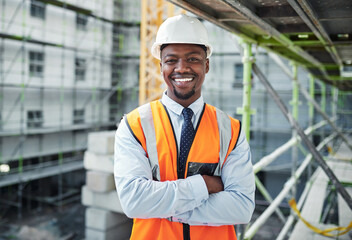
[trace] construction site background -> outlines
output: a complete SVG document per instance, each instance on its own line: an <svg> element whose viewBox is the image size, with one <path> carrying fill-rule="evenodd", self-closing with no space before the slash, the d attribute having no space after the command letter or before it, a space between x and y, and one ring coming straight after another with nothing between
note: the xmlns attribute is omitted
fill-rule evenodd
<svg viewBox="0 0 352 240"><path fill-rule="evenodd" d="M83 166L84 153L87 149L88 133L114 130L124 114L138 106L139 86L140 30L141 0L55 1L23 0L0 0L0 200L0 222L2 233L0 238L9 238L19 233L19 226L33 226L37 229L43 228L49 231L53 238L80 239L84 237L84 207L80 204L82 187L86 182ZM238 48L242 43L237 37L205 20L214 52L210 60L210 71L207 75L203 90L204 101L219 108L236 118L242 120L243 78L243 59ZM254 74L251 80L252 88L251 107L254 111L251 116L250 141L254 164L292 137L292 128ZM334 117L339 128L348 133L352 126L352 93L340 91L319 81L315 81L315 99L329 116ZM253 53L255 61L288 107L292 99L292 85L291 80L264 49L254 48ZM257 175L272 197L277 196L286 181L291 175L291 151L287 151L272 164L266 167ZM315 113L313 120L309 118L310 107L306 101L300 100L298 119L301 127L305 129L324 119ZM261 239L272 239L270 232L279 232L280 227L277 218L273 217L272 224L262 231ZM329 126L318 129L311 138L316 145L333 131ZM298 68L298 79L304 88L310 88L309 76L305 69ZM269 202L258 192L256 199L258 215ZM302 193L307 175L297 185L298 194ZM305 157L305 149L296 153L300 163ZM282 204L283 213L289 214L289 204ZM329 145L332 150L339 145L338 141ZM289 67L289 60L281 59Z"/></svg>

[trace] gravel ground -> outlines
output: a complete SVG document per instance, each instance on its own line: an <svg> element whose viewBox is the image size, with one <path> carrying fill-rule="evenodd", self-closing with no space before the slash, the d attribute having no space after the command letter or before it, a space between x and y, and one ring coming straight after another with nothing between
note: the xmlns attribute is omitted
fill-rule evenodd
<svg viewBox="0 0 352 240"><path fill-rule="evenodd" d="M22 219L18 220L16 216L17 213L13 213L14 216L5 221L0 219L0 240L20 239L23 240L80 240L84 239L84 227L85 207L78 203L64 206L60 212L54 207L48 207L39 212L33 212L29 214L23 214ZM281 221L273 214L266 223L253 238L253 240L271 240L276 238L280 231L283 225ZM259 209L257 208L253 216L252 221L257 219L262 211L259 206Z"/></svg>
<svg viewBox="0 0 352 240"><path fill-rule="evenodd" d="M15 215L6 220L0 220L0 240L18 239L25 240L57 240L55 239L64 240L80 240L84 239L84 223L85 207L78 203L69 205L63 207L61 211L59 211L54 207L48 207L39 212L24 213L22 219L18 219ZM12 214L16 215L17 213Z"/></svg>

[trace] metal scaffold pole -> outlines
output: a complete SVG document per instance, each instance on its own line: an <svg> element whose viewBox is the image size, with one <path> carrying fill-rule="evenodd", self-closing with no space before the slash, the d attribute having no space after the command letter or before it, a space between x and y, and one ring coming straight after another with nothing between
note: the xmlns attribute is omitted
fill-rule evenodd
<svg viewBox="0 0 352 240"><path fill-rule="evenodd" d="M337 115L337 109L338 93L338 89L336 87L332 87L332 94L331 109L331 115L332 117L336 117Z"/></svg>
<svg viewBox="0 0 352 240"><path fill-rule="evenodd" d="M325 113L326 113L326 84L322 82L321 83L321 103L320 101L322 111Z"/></svg>
<svg viewBox="0 0 352 240"><path fill-rule="evenodd" d="M245 42L243 42L244 47L243 56L242 63L243 61L243 97L242 108L238 109L237 112L238 113L242 114L242 127L245 134L248 142L250 141L250 124L251 116L254 112L251 108L251 98L252 76L252 64L253 62L252 47L251 43Z"/></svg>
<svg viewBox="0 0 352 240"><path fill-rule="evenodd" d="M274 100L289 122L292 127L295 128L298 134L306 145L311 153L313 157L321 167L336 188L337 192L340 193L343 198L346 202L350 209L352 209L352 201L351 197L347 192L335 175L326 163L321 155L317 150L312 142L308 138L297 122L288 111L285 105L280 97L260 70L256 64L253 64L253 70L254 72L265 87L268 92Z"/></svg>
<svg viewBox="0 0 352 240"><path fill-rule="evenodd" d="M243 95L242 108L238 108L237 111L238 114L242 114L242 129L246 136L248 143L250 140L250 128L251 114L254 114L254 110L251 109L251 98L252 76L252 66L254 59L252 53L252 44L248 42L241 42L244 46L242 61L243 63ZM258 187L261 191L263 195L268 201L273 200L269 194L263 186L259 179L256 176L256 183ZM245 225L238 225L238 231L239 239L244 239ZM280 213L279 214L280 217Z"/></svg>
<svg viewBox="0 0 352 240"><path fill-rule="evenodd" d="M311 74L309 74L309 93L311 98L314 99L315 97L315 80L313 75ZM310 102L308 103L309 107L309 126L312 126L314 121L314 105Z"/></svg>
<svg viewBox="0 0 352 240"><path fill-rule="evenodd" d="M315 79L313 75L311 74L309 74L309 93L311 98L314 99L315 97ZM313 126L314 122L314 105L310 102L308 103L309 109L309 126ZM312 175L312 164L310 163L308 167L308 179L310 179ZM313 143L313 135L312 136L311 134L310 139Z"/></svg>
<svg viewBox="0 0 352 240"><path fill-rule="evenodd" d="M298 68L296 63L294 62L293 61L292 66L293 79L292 86L292 102L291 100L292 107L292 114L293 118L297 121L298 119L299 101L299 97L298 78Z"/></svg>
<svg viewBox="0 0 352 240"><path fill-rule="evenodd" d="M292 71L293 75L292 88L292 99L291 103L292 107L292 115L295 121L298 121L298 116L299 110L298 112L299 106L299 92L297 74L298 76L298 68L296 63L292 61ZM292 148L292 159L291 176L294 176L295 173L297 168L298 160L298 151L297 142ZM293 198L296 198L296 194L297 190L296 189L296 184L292 187L291 193ZM295 138L297 137L297 131L294 129L292 129L292 137Z"/></svg>
<svg viewBox="0 0 352 240"><path fill-rule="evenodd" d="M250 141L250 115L251 93L251 86L252 64L251 60L252 54L251 44L249 43L244 42L245 47L244 48L244 55L242 60L243 64L243 100L242 104L243 108L241 109L242 117L242 127L245 134L248 142ZM245 225L241 224L240 227L240 240L244 239Z"/></svg>
<svg viewBox="0 0 352 240"><path fill-rule="evenodd" d="M324 82L320 82L321 88L321 92L320 107L322 111L322 113L326 114L326 86ZM321 129L320 136L321 134L321 139L324 139L325 135L325 130L323 129Z"/></svg>

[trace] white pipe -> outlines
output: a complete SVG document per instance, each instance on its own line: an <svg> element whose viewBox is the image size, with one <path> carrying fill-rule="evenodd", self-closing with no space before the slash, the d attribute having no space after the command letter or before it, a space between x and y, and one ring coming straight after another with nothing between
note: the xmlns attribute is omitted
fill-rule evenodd
<svg viewBox="0 0 352 240"><path fill-rule="evenodd" d="M284 184L284 186L282 190L270 205L260 216L252 225L245 234L245 239L251 239L256 233L259 229L267 220L272 214L286 196L297 181L300 177L303 172L308 165L312 158L312 154L308 154L307 156L294 175L290 177L288 181ZM337 133L335 132L328 137L323 140L317 147L318 151L335 137L336 137Z"/></svg>
<svg viewBox="0 0 352 240"><path fill-rule="evenodd" d="M276 240L283 240L289 230L295 219L294 215L291 212L291 214L288 218L285 224L281 230ZM300 211L301 209L301 208L311 187L311 184L306 184L306 185L303 192L302 193L298 203L297 202L297 207ZM313 180L313 177L312 178Z"/></svg>
<svg viewBox="0 0 352 240"><path fill-rule="evenodd" d="M276 158L282 154L299 141L300 141L300 137L295 137L297 138L292 138L287 142L268 155L265 156L258 161L253 167L254 173L258 172L275 160ZM306 135L308 135L315 130L327 124L327 123L326 119L308 128L304 131Z"/></svg>

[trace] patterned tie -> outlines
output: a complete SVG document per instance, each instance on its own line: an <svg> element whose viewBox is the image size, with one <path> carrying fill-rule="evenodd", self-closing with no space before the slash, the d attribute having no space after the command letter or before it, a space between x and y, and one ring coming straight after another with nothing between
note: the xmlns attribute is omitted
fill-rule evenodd
<svg viewBox="0 0 352 240"><path fill-rule="evenodd" d="M191 119L193 115L193 111L189 108L184 108L182 112L182 113L184 117L184 122L182 126L181 135L180 145L179 164L179 174L184 173L184 170L187 159L188 154L195 135L195 132ZM184 178L183 176L179 176L179 178Z"/></svg>

